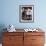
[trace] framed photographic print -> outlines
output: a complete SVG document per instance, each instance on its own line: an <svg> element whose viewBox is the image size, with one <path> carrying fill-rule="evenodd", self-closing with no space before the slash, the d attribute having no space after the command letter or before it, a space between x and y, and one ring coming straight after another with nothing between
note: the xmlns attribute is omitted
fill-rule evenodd
<svg viewBox="0 0 46 46"><path fill-rule="evenodd" d="M20 5L19 8L19 21L22 22L29 23L30 22L34 22L34 5Z"/></svg>

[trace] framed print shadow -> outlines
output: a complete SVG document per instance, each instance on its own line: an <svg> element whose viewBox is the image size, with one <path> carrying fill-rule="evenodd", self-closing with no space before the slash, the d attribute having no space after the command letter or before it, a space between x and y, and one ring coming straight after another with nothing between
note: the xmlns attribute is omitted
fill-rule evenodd
<svg viewBox="0 0 46 46"><path fill-rule="evenodd" d="M34 22L34 5L19 5L19 21L22 22L29 23L30 22Z"/></svg>

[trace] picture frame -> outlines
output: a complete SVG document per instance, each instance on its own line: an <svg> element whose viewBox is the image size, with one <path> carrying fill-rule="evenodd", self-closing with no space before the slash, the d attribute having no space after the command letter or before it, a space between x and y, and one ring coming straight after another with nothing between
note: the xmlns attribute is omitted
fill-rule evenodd
<svg viewBox="0 0 46 46"><path fill-rule="evenodd" d="M24 22L25 23L29 23L34 22L34 5L19 5L19 21L23 23Z"/></svg>

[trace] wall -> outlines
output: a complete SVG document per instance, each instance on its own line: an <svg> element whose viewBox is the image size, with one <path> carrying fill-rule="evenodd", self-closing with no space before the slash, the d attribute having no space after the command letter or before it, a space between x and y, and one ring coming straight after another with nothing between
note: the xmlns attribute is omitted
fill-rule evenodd
<svg viewBox="0 0 46 46"><path fill-rule="evenodd" d="M39 27L42 28L46 33L46 7L45 3L46 5L46 0L0 0L0 32L3 26L3 29L5 27L9 25L9 24L13 24L15 27L16 28L21 28L19 29L24 28L35 28ZM20 23L19 20L19 5L29 5L32 4L34 5L34 23Z"/></svg>
<svg viewBox="0 0 46 46"><path fill-rule="evenodd" d="M39 27L40 26L46 28L46 20L45 22L46 18L46 12L45 14L46 10L45 7L46 9L45 3L46 5L46 1L36 0L1 0L1 10L0 21L0 25L3 24L6 26L10 24L12 24L17 28L27 28L31 27L29 28L34 27ZM34 5L34 23L20 23L19 20L19 5L29 5L32 4Z"/></svg>

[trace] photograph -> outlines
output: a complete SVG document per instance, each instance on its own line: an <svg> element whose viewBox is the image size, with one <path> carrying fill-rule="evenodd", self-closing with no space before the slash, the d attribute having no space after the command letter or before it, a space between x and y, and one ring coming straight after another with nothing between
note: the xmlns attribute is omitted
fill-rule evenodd
<svg viewBox="0 0 46 46"><path fill-rule="evenodd" d="M19 13L20 19L19 17L20 22L33 22L34 20L34 5L20 5L19 9L20 7L19 11L20 15Z"/></svg>

